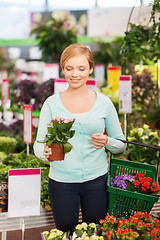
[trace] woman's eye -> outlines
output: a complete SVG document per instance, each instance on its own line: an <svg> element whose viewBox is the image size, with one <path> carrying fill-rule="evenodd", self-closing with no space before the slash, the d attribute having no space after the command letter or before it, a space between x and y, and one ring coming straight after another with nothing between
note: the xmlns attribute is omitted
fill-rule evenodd
<svg viewBox="0 0 160 240"><path fill-rule="evenodd" d="M71 71L73 69L70 68L66 68L67 71Z"/></svg>
<svg viewBox="0 0 160 240"><path fill-rule="evenodd" d="M82 70L82 68L78 70L82 71L86 70L83 68Z"/></svg>

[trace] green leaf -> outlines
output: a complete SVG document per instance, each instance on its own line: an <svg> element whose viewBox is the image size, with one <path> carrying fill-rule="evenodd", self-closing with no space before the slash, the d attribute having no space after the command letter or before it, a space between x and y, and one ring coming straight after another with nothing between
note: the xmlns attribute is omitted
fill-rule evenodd
<svg viewBox="0 0 160 240"><path fill-rule="evenodd" d="M83 233L83 230L79 230L77 229L75 230L77 237L81 237Z"/></svg>
<svg viewBox="0 0 160 240"><path fill-rule="evenodd" d="M64 123L62 124L60 124L59 127L59 131L64 132L64 131L68 129L66 129L66 124Z"/></svg>
<svg viewBox="0 0 160 240"><path fill-rule="evenodd" d="M132 182L134 180L128 179L125 180L125 181L127 185L127 190L130 191L136 191L136 190Z"/></svg>
<svg viewBox="0 0 160 240"><path fill-rule="evenodd" d="M64 148L64 153L66 153L70 152L73 147L68 141L67 143L65 143L63 144Z"/></svg>
<svg viewBox="0 0 160 240"><path fill-rule="evenodd" d="M47 145L51 145L52 144L54 140L52 139L51 141L50 139L47 143Z"/></svg>
<svg viewBox="0 0 160 240"><path fill-rule="evenodd" d="M74 136L75 132L75 130L71 130L70 133L70 138L72 138Z"/></svg>
<svg viewBox="0 0 160 240"><path fill-rule="evenodd" d="M57 134L56 136L56 143L57 141L61 142L61 140Z"/></svg>
<svg viewBox="0 0 160 240"><path fill-rule="evenodd" d="M53 128L51 127L47 127L48 133L52 134L51 133Z"/></svg>

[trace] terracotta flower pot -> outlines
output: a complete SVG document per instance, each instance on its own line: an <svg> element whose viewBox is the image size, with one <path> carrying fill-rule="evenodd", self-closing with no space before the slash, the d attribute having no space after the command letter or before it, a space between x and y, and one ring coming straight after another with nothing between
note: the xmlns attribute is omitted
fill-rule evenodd
<svg viewBox="0 0 160 240"><path fill-rule="evenodd" d="M64 160L65 155L63 149L63 144L61 147L60 145L56 143L51 143L53 144L49 145L49 148L51 148L51 154L49 158L50 161L59 161Z"/></svg>

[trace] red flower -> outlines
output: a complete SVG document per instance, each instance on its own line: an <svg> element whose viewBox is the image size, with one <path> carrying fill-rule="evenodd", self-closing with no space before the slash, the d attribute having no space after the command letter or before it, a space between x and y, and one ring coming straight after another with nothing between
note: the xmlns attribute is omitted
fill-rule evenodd
<svg viewBox="0 0 160 240"><path fill-rule="evenodd" d="M106 221L103 219L102 218L99 222L101 223L105 223Z"/></svg>
<svg viewBox="0 0 160 240"><path fill-rule="evenodd" d="M142 173L138 173L134 176L135 180L134 182L133 180L133 184L136 191L142 193L148 194L152 194L153 191L156 195L155 191L156 192L160 191L160 187L156 181L153 181L153 179L149 177L145 177Z"/></svg>
<svg viewBox="0 0 160 240"><path fill-rule="evenodd" d="M135 175L135 177L139 176L137 177L143 177L145 175L139 172Z"/></svg>
<svg viewBox="0 0 160 240"><path fill-rule="evenodd" d="M133 183L135 187L138 186L139 186L140 182L138 180L134 180L136 181L133 181Z"/></svg>
<svg viewBox="0 0 160 240"><path fill-rule="evenodd" d="M109 239L110 238L112 233L112 229L110 229L110 230L106 232L106 238Z"/></svg>
<svg viewBox="0 0 160 240"><path fill-rule="evenodd" d="M152 178L148 177L146 177L146 181L151 182L152 182Z"/></svg>
<svg viewBox="0 0 160 240"><path fill-rule="evenodd" d="M157 229L152 229L152 231L150 231L150 233L153 237L154 235L154 239L160 239L160 229L155 228Z"/></svg>
<svg viewBox="0 0 160 240"><path fill-rule="evenodd" d="M148 189L149 189L150 185L150 183L146 181L146 182L143 183L142 186Z"/></svg>
<svg viewBox="0 0 160 240"><path fill-rule="evenodd" d="M145 178L143 177L139 177L139 179L140 183L144 183L145 182Z"/></svg>

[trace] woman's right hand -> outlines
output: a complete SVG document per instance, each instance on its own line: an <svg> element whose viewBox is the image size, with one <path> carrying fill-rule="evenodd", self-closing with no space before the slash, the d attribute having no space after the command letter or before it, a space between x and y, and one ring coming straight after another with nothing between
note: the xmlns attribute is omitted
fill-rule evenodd
<svg viewBox="0 0 160 240"><path fill-rule="evenodd" d="M48 159L50 157L51 153L51 149L46 145L44 147L44 152L43 155L46 156L44 157Z"/></svg>

